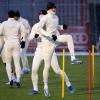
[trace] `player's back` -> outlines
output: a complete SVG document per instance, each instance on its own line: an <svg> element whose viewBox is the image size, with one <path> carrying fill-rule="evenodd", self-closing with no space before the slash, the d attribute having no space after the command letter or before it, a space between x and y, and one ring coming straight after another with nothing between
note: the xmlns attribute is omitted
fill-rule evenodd
<svg viewBox="0 0 100 100"><path fill-rule="evenodd" d="M13 42L11 43L15 42L19 42L19 36L18 36L20 33L20 24L12 18L9 18L8 20L2 23L3 25L3 33L5 41L6 42L11 42L9 43Z"/></svg>
<svg viewBox="0 0 100 100"><path fill-rule="evenodd" d="M3 41L3 35L0 35L0 42ZM1 22L0 24L1 26Z"/></svg>
<svg viewBox="0 0 100 100"><path fill-rule="evenodd" d="M28 33L30 32L31 28L27 19L20 17L19 22L21 22L24 26Z"/></svg>

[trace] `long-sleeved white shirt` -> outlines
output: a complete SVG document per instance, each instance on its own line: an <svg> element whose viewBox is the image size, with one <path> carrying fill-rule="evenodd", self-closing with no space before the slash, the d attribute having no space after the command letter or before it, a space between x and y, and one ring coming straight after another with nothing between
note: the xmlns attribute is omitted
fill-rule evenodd
<svg viewBox="0 0 100 100"><path fill-rule="evenodd" d="M0 35L3 35L4 37L5 44L6 43L17 43L18 42L19 44L19 34L21 34L21 38L22 36L24 41L25 37L25 29L23 25L17 21L14 20L14 18L8 18L8 20L3 22L0 26Z"/></svg>
<svg viewBox="0 0 100 100"><path fill-rule="evenodd" d="M27 20L24 18L20 17L18 21L19 22L20 22L24 25L26 32L25 31L26 35L26 39L30 33L31 29L30 25L28 21L29 20Z"/></svg>
<svg viewBox="0 0 100 100"><path fill-rule="evenodd" d="M48 12L48 14L46 15L40 20L39 25L39 30L43 29L45 26L45 30L41 30L45 32L41 32L44 33L42 34L47 36L50 35L48 36L53 35L59 35L59 30L58 32L59 26L59 20L57 16L56 15L52 15L52 14ZM47 35L47 33L48 33L48 34Z"/></svg>
<svg viewBox="0 0 100 100"><path fill-rule="evenodd" d="M33 39L34 41L35 37L35 34L39 34L40 41L37 41L37 47L43 47L45 45L43 41L45 41L46 44L45 38L43 38L42 34L41 36L41 31L38 29L39 25L39 23L35 23L37 24L33 25L31 32L28 39L29 41Z"/></svg>
<svg viewBox="0 0 100 100"><path fill-rule="evenodd" d="M60 35L58 29L59 31L60 25L59 24L59 20L57 16L55 15L53 15L49 13L43 17L40 21L39 23L35 24L32 28L32 29L29 39L30 40L34 38L34 34L37 34L35 33L39 34L40 38L41 36L42 42L43 43L38 43L38 47L39 46L41 45L42 47L44 43L45 46L45 44L49 44L48 45L52 43L52 42L45 38L44 36L48 36L51 37L53 35Z"/></svg>
<svg viewBox="0 0 100 100"><path fill-rule="evenodd" d="M38 27L39 23L35 23L37 24L33 25L31 32L28 39L29 41L33 39L34 39L35 34L39 34L40 36L40 33L38 29Z"/></svg>
<svg viewBox="0 0 100 100"><path fill-rule="evenodd" d="M42 31L44 29L39 30L38 26L39 28L39 23L35 23L37 24L33 25L31 32L29 36L29 41L33 39L34 41L35 37L34 38L35 34L39 34L39 37L37 41L37 47L40 47L38 48L43 47L43 48L51 45L52 45L52 40L49 36L48 38L50 39L47 39L47 35L45 38L43 34L42 36L43 33L41 33L45 31ZM47 32L45 32L45 33L46 33Z"/></svg>
<svg viewBox="0 0 100 100"><path fill-rule="evenodd" d="M4 41L3 40L3 35L1 35L0 38L0 42ZM0 24L1 26L1 22Z"/></svg>

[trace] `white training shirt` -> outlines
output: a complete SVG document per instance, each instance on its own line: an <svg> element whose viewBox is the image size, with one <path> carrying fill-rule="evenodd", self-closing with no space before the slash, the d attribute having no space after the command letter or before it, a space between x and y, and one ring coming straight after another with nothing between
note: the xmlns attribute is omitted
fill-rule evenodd
<svg viewBox="0 0 100 100"><path fill-rule="evenodd" d="M25 41L25 30L24 26L13 18L8 18L8 20L3 22L0 26L0 35L3 35L4 37L5 42L8 43L17 43L18 42L19 44L19 35L20 33L22 38L23 36L23 41Z"/></svg>
<svg viewBox="0 0 100 100"><path fill-rule="evenodd" d="M29 24L28 20L27 20L24 18L20 17L18 21L22 23L24 25L26 32L26 33L28 36L31 30L31 28Z"/></svg>
<svg viewBox="0 0 100 100"><path fill-rule="evenodd" d="M1 35L0 38L0 42L3 42L3 35ZM1 26L1 22L0 24Z"/></svg>
<svg viewBox="0 0 100 100"><path fill-rule="evenodd" d="M59 27L59 20L57 16L56 15L52 15L52 14L48 12L48 14L46 15L40 20L39 25L39 30L44 29L45 26L45 29L43 33L42 31L43 35L49 36L48 35L50 36L51 35L59 35L58 29ZM47 35L47 33L48 33L48 34Z"/></svg>
<svg viewBox="0 0 100 100"><path fill-rule="evenodd" d="M42 28L41 30L43 31L40 31L38 27L39 27L39 23L35 23L37 24L33 25L31 32L29 36L29 41L33 39L34 41L35 37L34 38L35 34L39 34L39 37L37 41L37 47L41 48L42 46L42 48L47 47L52 45L52 43L53 43L51 38L49 37L50 40L49 40L40 34L44 34L41 32L44 32ZM45 31L45 33L46 33L46 32ZM48 33L47 32L47 34L48 34ZM55 45L55 44L54 43L54 45Z"/></svg>
<svg viewBox="0 0 100 100"><path fill-rule="evenodd" d="M32 28L31 35L30 33L29 40L33 39L35 34L39 34L39 35L42 39L41 44L39 41L38 43L38 47L44 46L45 45L49 45L53 43L44 37L45 36L49 36L50 37L54 34L55 35L59 35L59 30L58 32L59 26L59 20L57 16L56 15L52 15L52 14L48 12L48 14L43 17L40 21L39 23L35 24Z"/></svg>
<svg viewBox="0 0 100 100"><path fill-rule="evenodd" d="M39 33L41 33L38 28L39 27L39 23L35 23L37 24L33 25L31 32L28 39L29 39L29 41L33 39L34 41L35 37L34 38L35 34L39 34L40 41L37 41L37 47L43 47L45 45L46 41L44 42L43 43L44 40L42 35L41 37L41 34Z"/></svg>

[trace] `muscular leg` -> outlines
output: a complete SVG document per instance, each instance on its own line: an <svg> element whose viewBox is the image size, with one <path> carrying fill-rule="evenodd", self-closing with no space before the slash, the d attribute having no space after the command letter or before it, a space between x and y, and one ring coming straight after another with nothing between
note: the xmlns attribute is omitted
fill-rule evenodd
<svg viewBox="0 0 100 100"><path fill-rule="evenodd" d="M5 50L5 54L6 64L6 70L9 81L13 80L12 79L12 77L11 70L12 72L11 67L12 55L11 51L10 46L6 45L4 46Z"/></svg>
<svg viewBox="0 0 100 100"><path fill-rule="evenodd" d="M28 60L27 56L26 55L27 50L29 42L27 42L25 48L23 49L21 49L21 57L23 68L23 72L27 73L28 72L30 71Z"/></svg>
<svg viewBox="0 0 100 100"><path fill-rule="evenodd" d="M62 76L62 70L61 70L59 65L58 62L57 57L55 52L54 51L51 62L51 66L54 72L59 75ZM68 78L68 77L64 71L64 76L66 84L68 87L72 85L71 84Z"/></svg>
<svg viewBox="0 0 100 100"><path fill-rule="evenodd" d="M0 52L3 63L7 63L5 61L4 51L4 47L3 49L4 45L4 40L2 38L4 37L0 36Z"/></svg>
<svg viewBox="0 0 100 100"><path fill-rule="evenodd" d="M75 59L74 46L73 39L71 35L61 35L56 38L58 38L57 41L59 42L66 43L68 46L69 51L71 55L71 60L74 60Z"/></svg>
<svg viewBox="0 0 100 100"><path fill-rule="evenodd" d="M15 47L13 51L13 56L15 68L16 74L16 78L17 76L16 82L20 82L21 75L21 71L20 60L20 47Z"/></svg>
<svg viewBox="0 0 100 100"><path fill-rule="evenodd" d="M4 44L4 40L2 38L4 37L0 36L0 54L1 54Z"/></svg>
<svg viewBox="0 0 100 100"><path fill-rule="evenodd" d="M43 72L43 76L44 88L47 89L48 89L48 79L49 75L50 63L51 63L49 59L47 58L48 59L44 60L45 66Z"/></svg>
<svg viewBox="0 0 100 100"><path fill-rule="evenodd" d="M35 53L35 55L33 59L32 68L32 72L31 77L33 86L33 90L38 91L38 70L42 60L41 56L43 56L38 54L39 53Z"/></svg>
<svg viewBox="0 0 100 100"><path fill-rule="evenodd" d="M9 56L9 62L7 59L6 64L6 69L7 75L9 79L9 83L12 79L12 75L11 70L12 72L11 65L11 58ZM6 56L6 58L7 58L7 57Z"/></svg>
<svg viewBox="0 0 100 100"><path fill-rule="evenodd" d="M53 46L49 46L46 48L45 49L44 54L45 52L44 57L44 64L45 64L43 72L43 78L44 86L44 90L47 90L47 95L44 96L49 96L48 89L48 84L49 70L50 68L52 55L54 51L55 47Z"/></svg>

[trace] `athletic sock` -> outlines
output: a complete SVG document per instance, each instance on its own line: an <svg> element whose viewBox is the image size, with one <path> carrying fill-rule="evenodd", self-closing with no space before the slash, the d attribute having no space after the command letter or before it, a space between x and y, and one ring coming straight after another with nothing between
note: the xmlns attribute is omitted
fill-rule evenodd
<svg viewBox="0 0 100 100"><path fill-rule="evenodd" d="M75 60L75 55L71 55L71 61Z"/></svg>
<svg viewBox="0 0 100 100"><path fill-rule="evenodd" d="M67 87L71 86L71 84L69 80L67 80L66 83Z"/></svg>
<svg viewBox="0 0 100 100"><path fill-rule="evenodd" d="M36 86L34 86L33 91L36 90L34 91L38 91L38 87Z"/></svg>
<svg viewBox="0 0 100 100"><path fill-rule="evenodd" d="M44 89L48 89L48 84L46 83L44 83Z"/></svg>

